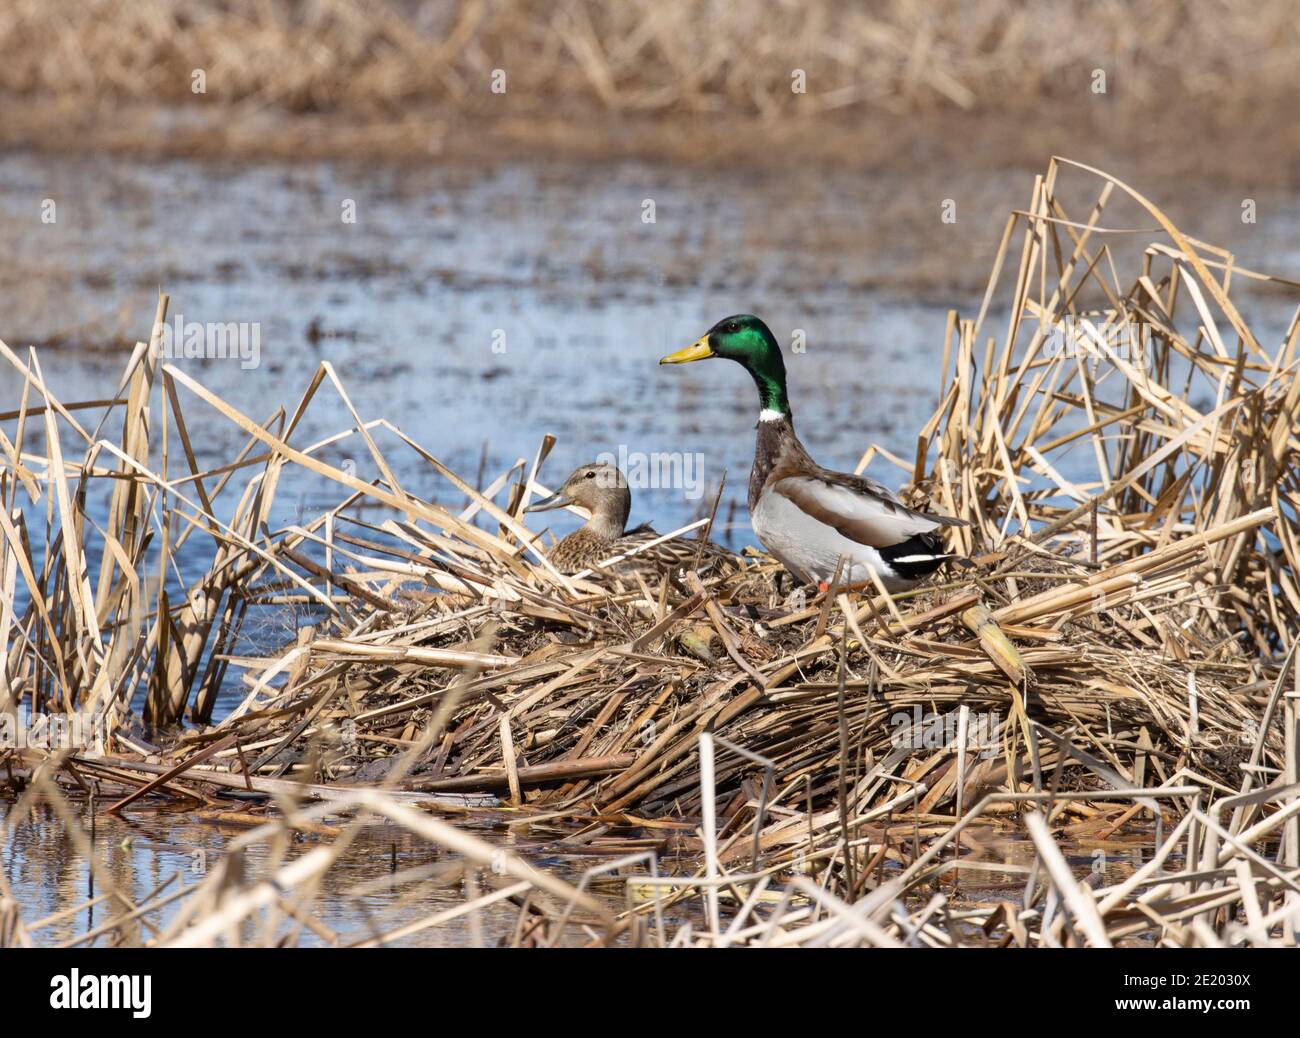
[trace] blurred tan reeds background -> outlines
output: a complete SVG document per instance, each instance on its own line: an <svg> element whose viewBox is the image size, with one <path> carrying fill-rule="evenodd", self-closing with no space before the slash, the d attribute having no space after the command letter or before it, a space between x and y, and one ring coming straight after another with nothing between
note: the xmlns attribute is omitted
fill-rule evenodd
<svg viewBox="0 0 1300 1038"><path fill-rule="evenodd" d="M670 4L645 0L443 0L9 0L0 11L0 143L239 153L426 155L502 148L787 160L772 145L795 144L822 157L892 159L921 131L938 148L973 158L1042 160L1043 150L1084 138L1181 152L1213 131L1217 147L1196 149L1220 173L1289 178L1300 135L1291 118L1299 12L1293 0L1018 1L886 0L858 5L825 0L687 0ZM730 123L756 125L763 136L720 130ZM494 69L505 73L505 93L492 92ZM194 93L194 70L203 70L205 93ZM807 92L791 89L801 69ZM827 135L828 119L844 132Z"/></svg>

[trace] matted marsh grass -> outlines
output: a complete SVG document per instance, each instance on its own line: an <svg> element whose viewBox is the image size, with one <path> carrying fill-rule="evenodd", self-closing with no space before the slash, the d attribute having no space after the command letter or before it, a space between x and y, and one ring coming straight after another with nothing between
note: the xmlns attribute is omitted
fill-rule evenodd
<svg viewBox="0 0 1300 1038"><path fill-rule="evenodd" d="M19 798L4 831L36 797L55 804L113 912L82 940L129 944L291 943L307 927L327 943L383 944L466 918L482 937L480 910L503 900L519 905L517 926L496 938L513 944L842 945L1294 944L1300 913L1296 507L1298 322L1272 351L1258 341L1232 299L1233 282L1276 279L1237 268L1230 254L1184 235L1148 200L1104 173L1055 159L1005 226L979 313L949 319L938 405L907 468L913 499L969 522L955 536L971 563L906 596L863 587L792 599L775 587L776 564L752 553L717 578L562 577L546 562L544 541L520 523L551 442L477 491L388 421L355 414L338 371L322 363L294 408L259 423L141 342L108 400L62 403L51 392L35 354L0 353L26 380L22 401L5 415L0 618L4 710L94 714L103 740L80 748L6 751L0 778ZM312 915L322 882L363 826L379 818L458 856L464 905L344 936ZM188 887L173 876L137 904L97 864L72 800L92 791L91 811L132 812L148 796L249 827L210 874ZM239 657L234 649L245 612L264 603L314 607L318 619L274 657ZM339 503L311 520L271 530L269 509L286 466L298 466L342 487ZM598 861L573 884L468 831L484 818ZM1029 840L1035 855L1013 900L968 898L952 881L966 869L1009 869L991 857L999 839ZM220 469L199 470L183 415L189 406L213 407L248 437L244 450ZM418 499L400 485L380 443L414 451L468 501L460 513ZM1146 858L1131 875L1079 877L1066 856L1071 847L1108 848L1120 837ZM356 424L326 442L294 444L301 419L319 392L337 392ZM1130 195L1162 229L1159 239L1134 250L1102 217L1115 190ZM178 596L158 579L191 536L211 542L211 565ZM32 945L56 917L25 919L0 875L0 941ZM378 474L372 481L320 460L327 446L349 437L362 442ZM1061 177L1097 178L1097 202L1088 213L1066 213L1056 191ZM244 701L212 724L215 699L229 667L240 670ZM103 529L86 509L91 487L110 480L111 499ZM403 891L446 879L417 868L392 875ZM241 854L266 843L271 864L247 877ZM50 519L35 547L20 496ZM621 884L622 905L591 893L604 874ZM110 413L122 420L120 440L103 435ZM1127 260L1140 272L1125 284L1115 270ZM291 835L317 841L297 854Z"/></svg>

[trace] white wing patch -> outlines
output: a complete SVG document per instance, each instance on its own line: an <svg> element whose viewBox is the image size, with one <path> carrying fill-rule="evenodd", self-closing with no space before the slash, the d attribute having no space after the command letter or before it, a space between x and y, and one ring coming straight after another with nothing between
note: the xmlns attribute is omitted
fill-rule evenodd
<svg viewBox="0 0 1300 1038"><path fill-rule="evenodd" d="M786 497L769 490L762 495L751 515L754 531L761 543L802 583L832 580L841 556L846 561L840 579L854 584L870 580L870 571L875 571L889 591L898 591L914 587L918 581L897 574L874 548L843 536L835 529L815 519Z"/></svg>
<svg viewBox="0 0 1300 1038"><path fill-rule="evenodd" d="M936 530L940 523L910 510L901 504L882 488L880 494L868 494L808 476L791 476L777 481L772 488L775 493L788 499L813 518L831 527L853 541L879 548L898 544L914 535Z"/></svg>

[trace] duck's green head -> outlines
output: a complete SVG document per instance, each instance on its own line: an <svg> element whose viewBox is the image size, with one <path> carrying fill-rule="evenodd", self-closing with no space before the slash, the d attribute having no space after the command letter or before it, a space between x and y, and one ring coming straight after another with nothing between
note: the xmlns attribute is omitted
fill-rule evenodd
<svg viewBox="0 0 1300 1038"><path fill-rule="evenodd" d="M678 364L719 357L737 361L749 371L758 389L762 409L789 416L790 412L786 391L786 376L780 347L767 325L756 316L743 314L724 318L691 346L662 358L659 364Z"/></svg>

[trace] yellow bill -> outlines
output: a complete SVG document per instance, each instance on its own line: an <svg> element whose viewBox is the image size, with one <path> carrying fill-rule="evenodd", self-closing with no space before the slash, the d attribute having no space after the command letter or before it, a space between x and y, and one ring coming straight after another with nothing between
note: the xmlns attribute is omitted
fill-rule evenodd
<svg viewBox="0 0 1300 1038"><path fill-rule="evenodd" d="M681 364L706 359L715 356L706 336L698 340L689 347L661 358L659 364Z"/></svg>

